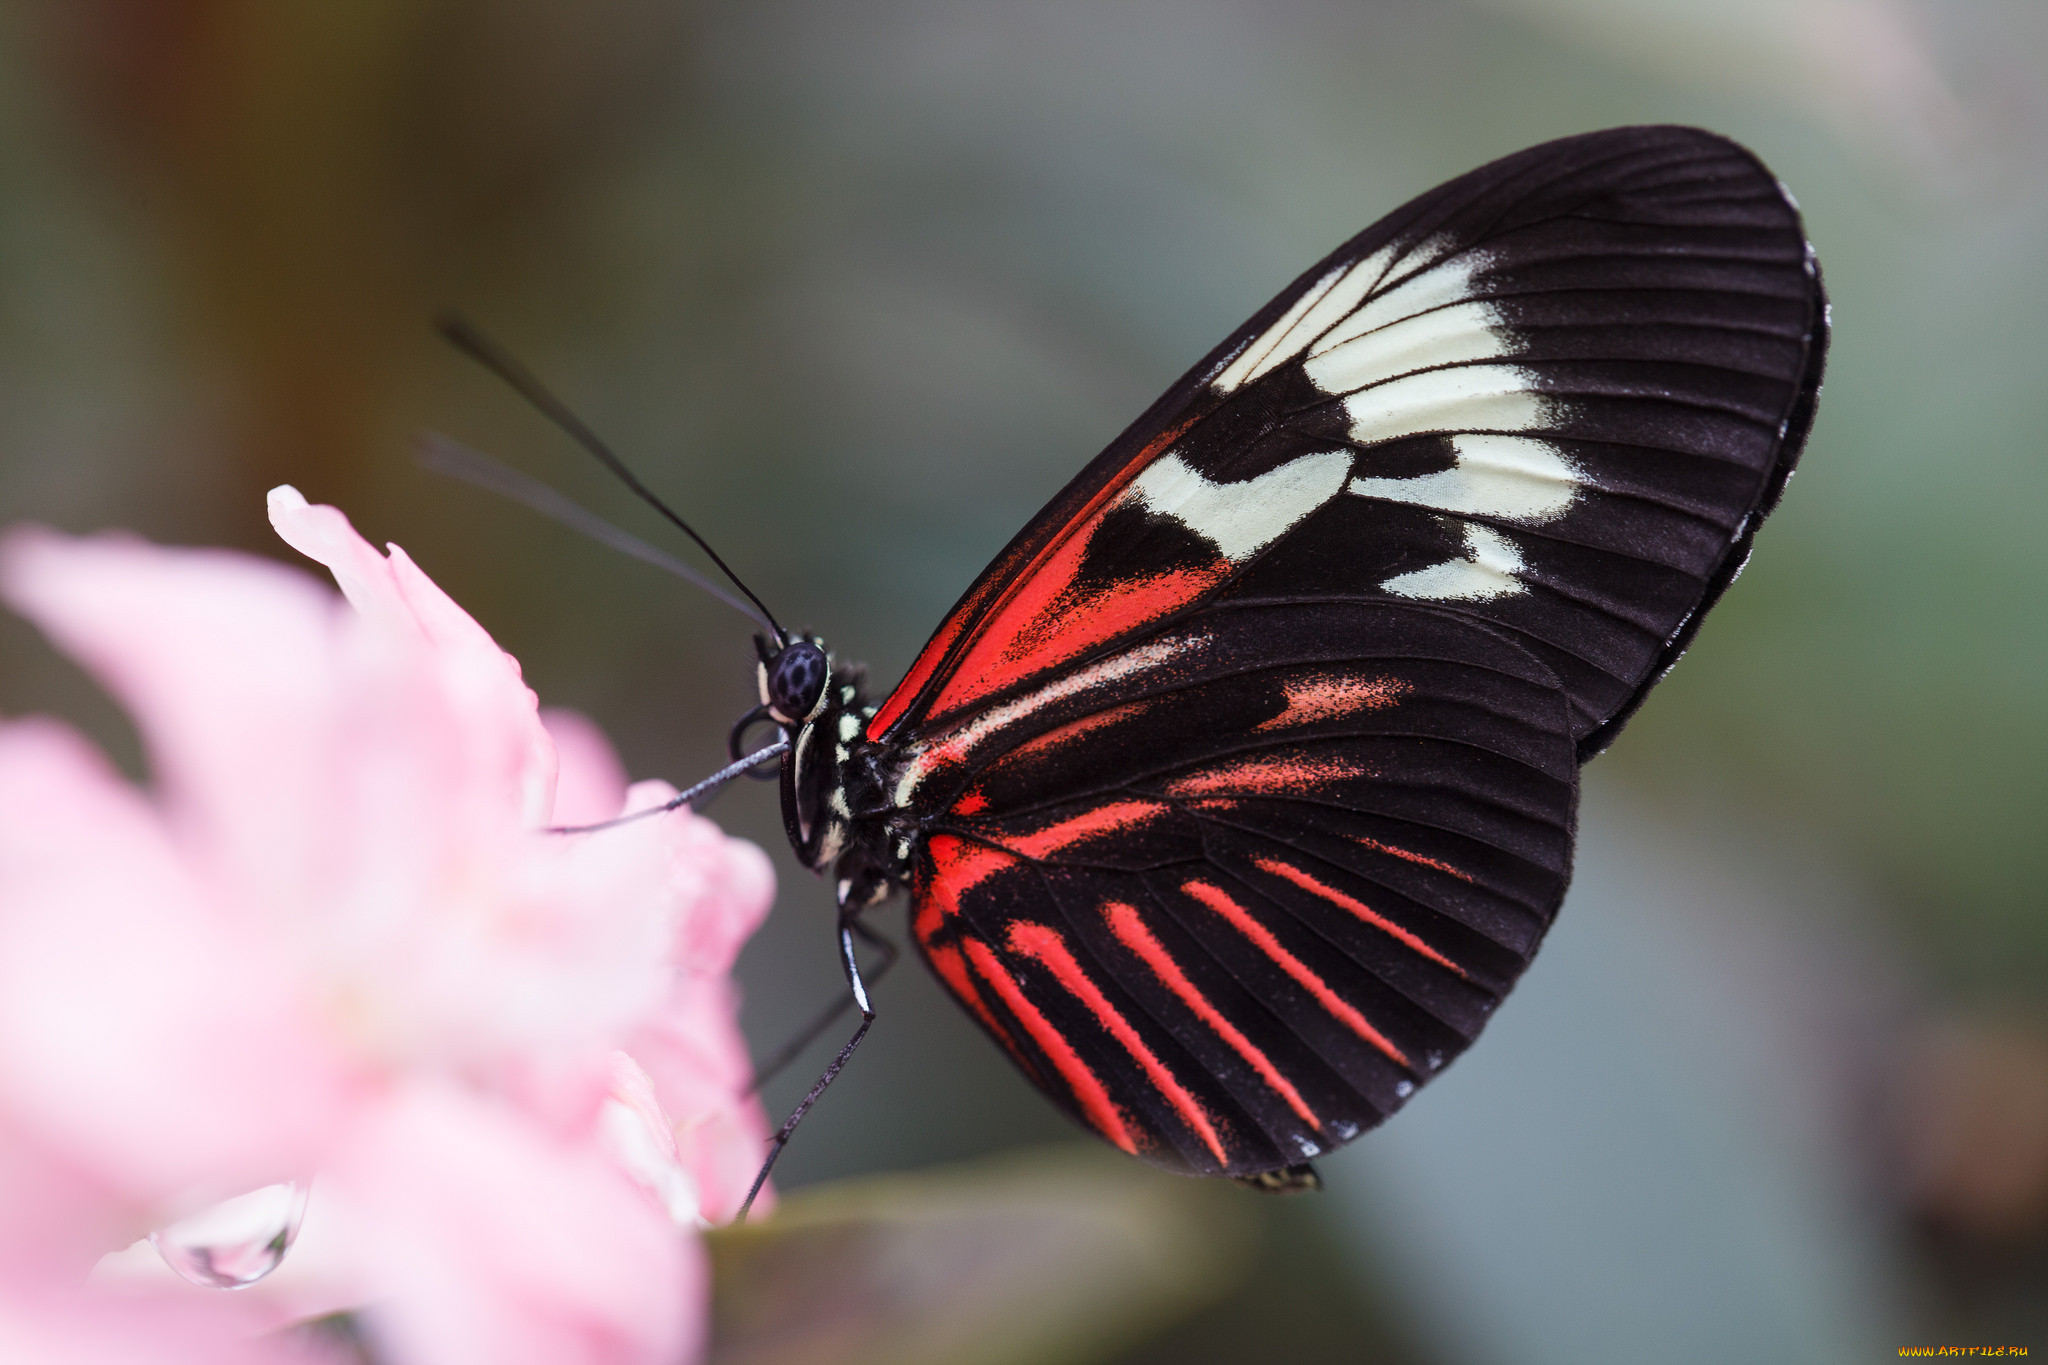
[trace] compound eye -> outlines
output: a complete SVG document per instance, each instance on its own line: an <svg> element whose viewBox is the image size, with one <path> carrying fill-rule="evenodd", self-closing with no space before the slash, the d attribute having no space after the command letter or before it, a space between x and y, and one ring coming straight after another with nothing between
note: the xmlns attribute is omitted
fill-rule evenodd
<svg viewBox="0 0 2048 1365"><path fill-rule="evenodd" d="M828 679L828 662L824 652L810 642L797 642L787 647L768 664L768 689L770 705L784 719L794 722L808 717L816 706Z"/></svg>

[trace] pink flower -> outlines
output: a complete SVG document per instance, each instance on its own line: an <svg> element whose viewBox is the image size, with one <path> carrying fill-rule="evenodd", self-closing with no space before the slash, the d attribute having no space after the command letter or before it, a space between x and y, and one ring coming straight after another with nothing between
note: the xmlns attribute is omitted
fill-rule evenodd
<svg viewBox="0 0 2048 1365"><path fill-rule="evenodd" d="M631 788L596 727L564 712L542 716L515 663L396 547L381 556L339 514L281 488L270 499L279 535L333 571L348 604L294 571L239 555L17 530L0 549L0 590L127 706L145 739L153 784L138 792L72 733L47 719L0 724L0 1201L0 1275L74 1280L103 1253L205 1204L283 1180L317 1181L300 1248L233 1311L267 1320L356 1308L393 1361L686 1361L701 1335L704 1286L694 1216L729 1217L764 1148L728 971L773 896L766 858L684 810L585 836L544 833L549 821L585 822L658 804L674 792L658 782Z"/></svg>
<svg viewBox="0 0 2048 1365"><path fill-rule="evenodd" d="M0 1300L0 1360L28 1365L345 1365L346 1358L310 1339L253 1335L249 1322L213 1306L156 1295L145 1300L73 1291L46 1290L37 1297L17 1293Z"/></svg>

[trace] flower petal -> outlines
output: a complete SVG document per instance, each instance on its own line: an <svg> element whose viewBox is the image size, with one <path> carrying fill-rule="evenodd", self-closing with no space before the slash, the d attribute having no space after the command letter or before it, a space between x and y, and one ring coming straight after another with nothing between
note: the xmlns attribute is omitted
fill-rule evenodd
<svg viewBox="0 0 2048 1365"><path fill-rule="evenodd" d="M594 1150L576 1151L550 1143L511 1113L445 1087L414 1085L396 1093L388 1105L367 1119L331 1184L361 1215L366 1257L380 1275L384 1290L367 1311L372 1330L394 1360L422 1365L665 1365L694 1359L701 1348L706 1271L696 1240L682 1235Z"/></svg>
<svg viewBox="0 0 2048 1365"><path fill-rule="evenodd" d="M317 789L329 736L308 718L326 715L338 704L328 637L336 603L311 579L271 562L221 551L167 550L115 534L75 539L24 529L0 540L0 593L105 685L135 718L180 841L259 885L296 888L298 869L325 863L326 830L305 816L320 807Z"/></svg>
<svg viewBox="0 0 2048 1365"><path fill-rule="evenodd" d="M615 817L623 810L627 789L626 773L615 751L599 727L582 713L564 708L544 708L539 715L554 743L558 756L559 772L550 824L571 825L595 823Z"/></svg>
<svg viewBox="0 0 2048 1365"><path fill-rule="evenodd" d="M54 722L33 720L0 727L0 1122L61 1152L71 1170L88 1174L136 1217L182 1213L178 1203L220 1198L299 1173L317 1163L348 1092L348 1071L311 1031L297 999L297 980L274 955L211 912L150 807L79 738ZM23 1209L10 1206L11 1233L20 1235Z"/></svg>
<svg viewBox="0 0 2048 1365"><path fill-rule="evenodd" d="M76 1291L0 1300L0 1360L28 1365L344 1365L342 1354L300 1334L259 1336L224 1295L205 1303L183 1295L150 1294L137 1296Z"/></svg>
<svg viewBox="0 0 2048 1365"><path fill-rule="evenodd" d="M518 662L496 646L486 631L438 587L395 545L389 546L389 558L377 554L336 507L309 505L297 489L284 485L270 491L269 508L274 529L295 548L329 568L346 597L367 619L388 630L410 633L427 644L466 693L465 708L482 708L482 719L503 725L515 733L523 750L521 779L528 822L537 825L545 821L555 778L554 748L538 718L538 700L523 682Z"/></svg>
<svg viewBox="0 0 2048 1365"><path fill-rule="evenodd" d="M627 1053L614 1053L612 1089L599 1114L598 1143L612 1161L679 1227L694 1228L701 1214L695 1181L682 1162L674 1129L656 1097L652 1079Z"/></svg>
<svg viewBox="0 0 2048 1365"><path fill-rule="evenodd" d="M739 995L729 975L740 948L769 911L775 884L773 866L758 847L723 834L707 819L680 810L659 820L669 851L670 884L682 907L669 957L677 970L663 1010L637 1033L627 1048L653 1079L662 1106L674 1121L682 1160L696 1182L705 1218L718 1223L733 1217L759 1169L771 1127L752 1086L753 1072L746 1042L738 1027ZM664 783L642 783L631 789L629 810L657 804L674 793ZM764 1211L774 1206L773 1187L765 1187L757 1204Z"/></svg>

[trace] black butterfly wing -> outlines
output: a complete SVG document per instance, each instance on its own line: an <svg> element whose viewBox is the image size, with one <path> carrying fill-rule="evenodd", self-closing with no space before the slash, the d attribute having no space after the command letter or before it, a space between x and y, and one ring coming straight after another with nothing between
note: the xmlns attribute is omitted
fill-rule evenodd
<svg viewBox="0 0 2048 1365"><path fill-rule="evenodd" d="M1571 697L1583 750L1597 752L1688 641L1701 613L1740 568L1756 526L1784 486L1810 423L1825 351L1825 297L1794 206L1767 170L1740 146L1698 129L1622 128L1541 145L1449 182L1372 226L1313 268L1172 389L1026 526L955 607L867 728L871 740L940 726L1105 650L1221 592L1289 599L1311 593L1403 599L1477 616L1512 630L1557 671Z"/></svg>
<svg viewBox="0 0 2048 1365"><path fill-rule="evenodd" d="M1164 1166L1205 1174L1262 1172L1302 1161L1374 1125L1471 1040L1533 954L1560 900L1569 869L1577 764L1567 705L1554 673L1505 633L1414 606L1357 602L1205 606L1141 645L1070 673L919 749L902 776L909 790L942 805L917 859L912 932L931 967L1049 1096L1115 1144Z"/></svg>
<svg viewBox="0 0 2048 1365"><path fill-rule="evenodd" d="M1697 130L1637 127L1562 140L1502 160L1429 193L1365 232L1300 280L1187 377L1029 524L950 615L867 730L900 757L893 802L927 830L914 872L914 932L931 967L1046 1092L1115 1143L1181 1169L1239 1174L1273 1169L1345 1140L1385 1115L1471 1039L1535 950L1568 880L1577 762L1611 737L1735 573L1789 473L1811 419L1825 344L1825 299L1794 208L1769 173L1737 145Z"/></svg>

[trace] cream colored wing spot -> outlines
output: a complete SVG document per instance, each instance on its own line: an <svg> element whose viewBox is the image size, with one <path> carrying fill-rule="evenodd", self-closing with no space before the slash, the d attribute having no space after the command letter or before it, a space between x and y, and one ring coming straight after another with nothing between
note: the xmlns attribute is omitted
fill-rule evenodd
<svg viewBox="0 0 2048 1365"><path fill-rule="evenodd" d="M1390 244L1362 260L1332 270L1310 287L1275 323L1251 343L1210 382L1213 390L1226 395L1306 352L1319 337L1355 311L1366 294L1381 282L1394 257L1394 246Z"/></svg>
<svg viewBox="0 0 2048 1365"><path fill-rule="evenodd" d="M1416 372L1350 395L1343 403L1351 422L1350 439L1361 445L1371 445L1417 435L1466 431L1521 431L1545 425L1550 405L1536 390L1533 376L1518 367L1496 364L1478 364Z"/></svg>
<svg viewBox="0 0 2048 1365"><path fill-rule="evenodd" d="M1516 343L1491 304L1474 296L1477 275L1493 263L1488 252L1466 252L1415 271L1379 292L1395 262L1395 246L1390 244L1365 259L1332 270L1303 293L1287 311L1217 374L1210 384L1217 393L1228 394L1298 358L1312 382L1331 396L1349 395L1434 368L1505 358L1513 353ZM1403 259L1429 259L1437 244L1429 242ZM1404 393L1385 406L1396 415L1410 399ZM1356 420L1368 409L1353 408Z"/></svg>
<svg viewBox="0 0 2048 1365"><path fill-rule="evenodd" d="M1170 453L1136 479L1124 498L1177 521L1214 544L1234 565L1247 561L1341 491L1367 498L1406 503L1453 515L1483 516L1538 525L1566 513L1584 487L1581 472L1552 442L1514 434L1546 427L1555 415L1530 372L1511 363L1519 344L1493 304L1474 295L1492 257L1484 251L1462 252L1392 280L1397 251L1393 243L1361 261L1329 271L1210 382L1225 395L1296 359L1317 389L1342 401L1351 441L1366 447L1416 436L1448 435L1456 461L1451 469L1411 478L1349 477L1351 452L1305 455L1244 484L1218 485ZM1524 592L1522 555L1510 539L1487 527L1467 525L1463 556L1388 579L1380 586L1394 595L1429 600L1483 600ZM1401 257L1402 263L1431 260L1439 248L1433 241Z"/></svg>
<svg viewBox="0 0 2048 1365"><path fill-rule="evenodd" d="M1410 503L1449 513L1488 516L1532 523L1551 521L1569 509L1582 487L1579 470L1552 444L1538 439L1491 434L1460 433L1451 438L1456 461L1451 469L1410 478L1354 477L1345 491L1358 496Z"/></svg>
<svg viewBox="0 0 2048 1365"><path fill-rule="evenodd" d="M1354 460L1351 451L1331 451L1302 455L1255 478L1234 483L1215 483L1173 454L1164 455L1143 471L1126 492L1125 499L1155 515L1170 517L1214 545L1233 564L1244 563L1342 491Z"/></svg>
<svg viewBox="0 0 2048 1365"><path fill-rule="evenodd" d="M1395 595L1417 599L1444 601L1475 601L1492 599L1527 592L1527 586L1515 575L1525 567L1518 548L1497 532L1480 525L1465 526L1466 556L1390 578L1380 584L1381 589Z"/></svg>
<svg viewBox="0 0 2048 1365"><path fill-rule="evenodd" d="M1511 339L1499 328L1496 310L1489 304L1471 301L1412 316L1332 345L1320 345L1303 364L1308 377L1324 392L1334 395L1355 393L1412 373L1441 366L1499 359L1512 354Z"/></svg>
<svg viewBox="0 0 2048 1365"><path fill-rule="evenodd" d="M1491 303L1471 297L1476 276L1490 261L1474 252L1420 271L1370 300L1313 342L1303 369L1320 390L1343 398L1352 440L1366 446L1422 435L1448 434L1455 460L1451 469L1406 479L1360 476L1348 480L1345 491L1356 496L1407 503L1454 515L1485 516L1535 524L1559 517L1573 504L1582 486L1580 471L1549 441L1511 434L1545 426L1554 414L1528 371L1509 363L1517 344ZM1525 592L1522 555L1510 539L1485 526L1466 526L1463 556L1388 579L1380 586L1392 595L1439 601L1479 601Z"/></svg>
<svg viewBox="0 0 2048 1365"><path fill-rule="evenodd" d="M1325 328L1310 347L1310 355L1319 356L1369 334L1390 330L1401 324L1425 320L1433 314L1466 305L1485 310L1491 326L1493 315L1486 305L1474 298L1476 276L1493 263L1490 254L1470 251L1412 273L1384 291L1375 295L1336 325ZM1425 259L1439 248L1432 242L1415 255Z"/></svg>

